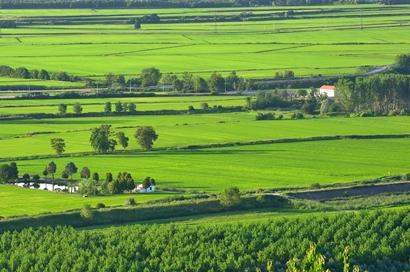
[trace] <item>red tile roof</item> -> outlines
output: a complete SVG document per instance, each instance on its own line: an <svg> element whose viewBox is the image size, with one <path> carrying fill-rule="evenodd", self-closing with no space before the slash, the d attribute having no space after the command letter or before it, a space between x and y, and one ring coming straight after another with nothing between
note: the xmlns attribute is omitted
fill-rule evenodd
<svg viewBox="0 0 410 272"><path fill-rule="evenodd" d="M335 88L335 86L331 85L324 85L319 88L321 89L330 90L334 90Z"/></svg>

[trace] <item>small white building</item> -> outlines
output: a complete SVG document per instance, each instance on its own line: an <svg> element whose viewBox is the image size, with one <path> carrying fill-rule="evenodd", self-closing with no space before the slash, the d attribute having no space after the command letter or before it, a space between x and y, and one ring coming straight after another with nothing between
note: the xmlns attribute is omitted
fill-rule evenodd
<svg viewBox="0 0 410 272"><path fill-rule="evenodd" d="M144 193L148 193L155 192L155 185L153 185L151 184L148 188L144 188L143 185L144 184L139 184L134 190L134 192Z"/></svg>
<svg viewBox="0 0 410 272"><path fill-rule="evenodd" d="M319 92L320 95L325 95L329 98L334 98L335 96L335 86L331 85L324 85L320 87Z"/></svg>

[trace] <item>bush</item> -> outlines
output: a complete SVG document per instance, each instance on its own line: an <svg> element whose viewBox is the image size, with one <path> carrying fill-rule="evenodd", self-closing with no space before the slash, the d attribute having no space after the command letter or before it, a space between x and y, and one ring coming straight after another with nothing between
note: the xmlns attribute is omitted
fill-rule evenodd
<svg viewBox="0 0 410 272"><path fill-rule="evenodd" d="M130 206L135 206L137 204L134 198L130 198L126 200L125 205Z"/></svg>
<svg viewBox="0 0 410 272"><path fill-rule="evenodd" d="M97 209L105 208L106 207L104 203L98 203L96 206Z"/></svg>
<svg viewBox="0 0 410 272"><path fill-rule="evenodd" d="M298 112L299 113L294 113L291 115L291 119L295 119L293 120L300 119L304 119L304 115L302 113Z"/></svg>
<svg viewBox="0 0 410 272"><path fill-rule="evenodd" d="M256 116L256 120L274 120L275 118L275 114L270 112L268 113L258 113Z"/></svg>
<svg viewBox="0 0 410 272"><path fill-rule="evenodd" d="M80 215L83 219L90 220L94 217L94 215L93 210L92 210L90 205L88 204L87 204L81 209L80 214Z"/></svg>
<svg viewBox="0 0 410 272"><path fill-rule="evenodd" d="M241 200L240 191L238 187L231 187L226 189L225 190L221 195L220 200L220 202L221 204L226 207L231 207L236 205L240 203Z"/></svg>

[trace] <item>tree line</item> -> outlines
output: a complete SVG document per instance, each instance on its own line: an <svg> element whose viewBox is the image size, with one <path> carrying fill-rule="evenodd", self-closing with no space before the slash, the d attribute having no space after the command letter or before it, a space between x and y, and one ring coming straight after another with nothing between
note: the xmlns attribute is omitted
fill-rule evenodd
<svg viewBox="0 0 410 272"><path fill-rule="evenodd" d="M91 134L89 140L91 146L96 152L101 153L106 153L115 151L118 144L124 149L128 148L129 142L129 137L126 136L124 132L120 131L114 132L111 127L111 125L102 125L98 127L91 130ZM149 126L141 126L136 129L134 136L136 141L141 147L143 150L147 151L152 150L154 143L159 137L153 127ZM62 138L51 138L50 141L50 145L57 155L61 155L65 152L66 146L65 140Z"/></svg>
<svg viewBox="0 0 410 272"><path fill-rule="evenodd" d="M383 74L367 77L357 77L354 81L346 79L342 79L337 82L335 96L337 101L343 108L347 112L367 112L370 114L390 115L407 114L410 109L410 77L405 75L395 74Z"/></svg>
<svg viewBox="0 0 410 272"><path fill-rule="evenodd" d="M6 9L10 9L14 8L18 9L25 8L91 8L95 9L114 8L195 8L218 7L233 7L242 6L246 7L250 6L269 5L273 4L271 0L223 0L219 1L199 0L153 0L149 1L129 0L130 1L122 0L58 0L54 1L50 0L22 0L18 1L10 0L0 0L0 8Z"/></svg>
<svg viewBox="0 0 410 272"><path fill-rule="evenodd" d="M51 73L44 69L37 70L37 69L30 70L24 67L13 68L9 66L5 65L0 65L0 76L6 77L10 77L28 79L52 80L63 81L81 81L80 77L71 75L65 72L55 72Z"/></svg>
<svg viewBox="0 0 410 272"><path fill-rule="evenodd" d="M363 212L350 212L333 215L318 215L277 218L273 221L266 221L243 224L201 224L195 225L173 224L129 225L106 229L102 231L82 231L69 227L58 227L28 228L21 231L5 232L0 235L0 267L5 271L85 271L142 271L286 271L323 272L322 268L328 268L332 271L357 272L356 265L362 271L409 271L408 259L410 227L410 215L408 210L392 210ZM311 242L317 243L312 248Z"/></svg>

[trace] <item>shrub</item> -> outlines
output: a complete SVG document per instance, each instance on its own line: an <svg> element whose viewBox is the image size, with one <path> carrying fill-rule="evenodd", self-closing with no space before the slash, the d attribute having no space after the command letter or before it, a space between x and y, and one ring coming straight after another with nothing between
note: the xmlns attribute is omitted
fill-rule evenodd
<svg viewBox="0 0 410 272"><path fill-rule="evenodd" d="M240 191L238 187L232 187L225 189L225 191L221 194L220 198L220 202L223 206L227 207L231 207L236 205L240 203L241 199L240 195Z"/></svg>
<svg viewBox="0 0 410 272"><path fill-rule="evenodd" d="M98 203L96 206L97 209L105 208L106 207L104 203Z"/></svg>
<svg viewBox="0 0 410 272"><path fill-rule="evenodd" d="M125 205L130 206L135 206L137 204L134 198L130 198L126 200Z"/></svg>
<svg viewBox="0 0 410 272"><path fill-rule="evenodd" d="M275 118L275 114L270 112L268 113L258 113L256 116L256 120L274 120Z"/></svg>
<svg viewBox="0 0 410 272"><path fill-rule="evenodd" d="M83 219L90 220L94 217L94 215L93 210L92 210L90 205L88 204L87 204L81 209L80 214L80 215Z"/></svg>

